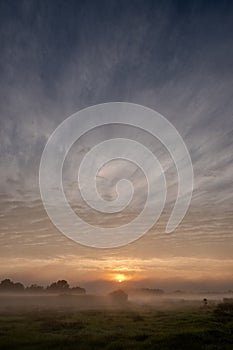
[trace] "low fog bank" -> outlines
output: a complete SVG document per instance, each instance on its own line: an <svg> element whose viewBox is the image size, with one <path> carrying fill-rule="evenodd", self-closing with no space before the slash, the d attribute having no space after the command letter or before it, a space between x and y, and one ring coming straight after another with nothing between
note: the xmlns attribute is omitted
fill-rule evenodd
<svg viewBox="0 0 233 350"><path fill-rule="evenodd" d="M198 307L218 304L225 300L233 302L233 291L230 290L226 293L213 293L209 292L201 293L187 293L177 290L172 293L168 293L161 289L149 288L131 288L121 285L121 289L114 289L110 292L106 292L101 294L87 294L86 289L77 285L73 287L64 279L53 282L46 287L35 284L29 286L25 286L19 282L14 282L9 279L5 279L0 282L0 311L30 310L51 309L55 309L59 310L66 309L72 310L119 309L160 309L186 307Z"/></svg>
<svg viewBox="0 0 233 350"><path fill-rule="evenodd" d="M106 295L91 295L85 294L81 295L69 294L50 294L46 293L40 294L12 293L0 293L0 312L6 312L25 311L23 310L31 311L47 309L64 310L74 311L83 310L106 310L110 309L139 310L137 309L144 310L156 309L160 310L165 309L187 308L213 306L223 302L233 302L233 293L188 294L184 293L171 294L155 295L148 295L140 293L128 293L118 290Z"/></svg>

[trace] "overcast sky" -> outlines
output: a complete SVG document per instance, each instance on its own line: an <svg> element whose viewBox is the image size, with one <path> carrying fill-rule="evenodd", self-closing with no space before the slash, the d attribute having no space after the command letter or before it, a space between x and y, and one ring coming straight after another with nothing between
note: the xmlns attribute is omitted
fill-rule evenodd
<svg viewBox="0 0 233 350"><path fill-rule="evenodd" d="M192 268L195 281L214 280L213 285L222 278L221 286L232 286L233 280L229 278L233 263L232 211L233 197L232 184L233 170L233 1L96 1L32 1L8 1L0 0L0 132L1 254L2 258L0 276L33 280L33 273L28 264L41 269L39 275L42 282L60 276L53 268L64 265L64 272L71 280L80 279L87 284L89 280L106 278L113 268L123 269L127 264L129 276L152 281L156 278L166 285L174 285L172 275L183 281L188 281L188 271ZM116 250L100 252L79 245L67 239L52 226L40 203L38 179L40 157L49 136L65 118L83 108L96 104L110 101L121 101L137 103L154 109L171 121L183 138L191 155L194 171L194 192L189 214L173 236L165 238L160 227L139 241L129 246ZM76 147L70 160L82 154L98 141L110 138L117 133L114 127L109 126L85 136ZM161 152L161 162L166 169L171 190L168 202L176 199L172 189L176 179L173 175L172 160L145 134L141 139L155 151ZM138 190L136 199L141 200L144 191L139 178L134 179ZM122 135L138 136L135 130L119 129ZM79 265L76 273L71 273L67 260ZM113 189L101 184L104 194L111 197ZM74 172L74 165L67 165L67 180ZM67 181L67 193L71 195L72 182ZM115 174L114 166L105 171ZM97 272L95 260L101 261ZM202 266L207 266L201 276ZM44 270L50 265L49 273Z"/></svg>

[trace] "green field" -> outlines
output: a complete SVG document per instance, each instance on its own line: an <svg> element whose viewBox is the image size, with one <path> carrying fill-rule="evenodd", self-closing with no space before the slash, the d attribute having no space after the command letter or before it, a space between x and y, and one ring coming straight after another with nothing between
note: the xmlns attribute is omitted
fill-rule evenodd
<svg viewBox="0 0 233 350"><path fill-rule="evenodd" d="M7 312L0 312L0 350L23 349L82 349L110 349L128 349L179 350L202 350L233 350L233 317L231 311L218 308L197 308L195 309L183 309L160 311L153 310L141 311L124 310L88 311L65 311L51 310Z"/></svg>

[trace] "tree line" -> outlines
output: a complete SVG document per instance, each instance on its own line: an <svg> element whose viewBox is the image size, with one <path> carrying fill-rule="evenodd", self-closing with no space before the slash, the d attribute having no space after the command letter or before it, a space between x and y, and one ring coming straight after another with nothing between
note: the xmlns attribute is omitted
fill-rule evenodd
<svg viewBox="0 0 233 350"><path fill-rule="evenodd" d="M0 282L0 292L24 292L41 293L45 292L64 293L85 294L86 290L85 289L78 286L74 287L70 287L70 286L66 280L59 280L56 282L54 282L49 285L45 287L37 284L31 284L30 286L26 286L26 287L20 282L13 282L13 281L9 279L5 279Z"/></svg>

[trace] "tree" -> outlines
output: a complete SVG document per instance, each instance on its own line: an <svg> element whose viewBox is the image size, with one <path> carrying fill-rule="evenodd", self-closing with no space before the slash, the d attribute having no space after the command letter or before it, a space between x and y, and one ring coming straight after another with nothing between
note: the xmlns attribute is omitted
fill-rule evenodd
<svg viewBox="0 0 233 350"><path fill-rule="evenodd" d="M9 279L5 279L1 281L0 286L0 291L16 292L20 292L24 291L24 286L23 284L19 282L15 283Z"/></svg>
<svg viewBox="0 0 233 350"><path fill-rule="evenodd" d="M16 291L20 292L24 291L24 285L22 283L18 282L16 284L15 282L13 287L14 291Z"/></svg>
<svg viewBox="0 0 233 350"><path fill-rule="evenodd" d="M77 286L72 288L71 289L72 293L79 294L86 294L86 290L83 288Z"/></svg>
<svg viewBox="0 0 233 350"><path fill-rule="evenodd" d="M208 301L205 297L203 300L203 305L206 307L208 305Z"/></svg>
<svg viewBox="0 0 233 350"><path fill-rule="evenodd" d="M32 285L26 288L26 292L27 291L34 293L44 292L42 291L44 291L44 287L36 284L32 284Z"/></svg>
<svg viewBox="0 0 233 350"><path fill-rule="evenodd" d="M13 289L14 283L9 279L5 279L1 281L0 286L0 290L4 291L8 291Z"/></svg>
<svg viewBox="0 0 233 350"><path fill-rule="evenodd" d="M47 288L48 291L65 292L69 291L69 285L67 281L65 280L59 280L56 282L54 282L49 286Z"/></svg>
<svg viewBox="0 0 233 350"><path fill-rule="evenodd" d="M109 294L110 298L115 302L120 303L126 303L128 301L128 297L127 293L126 293L122 290L119 289L119 290L114 291L110 293Z"/></svg>

